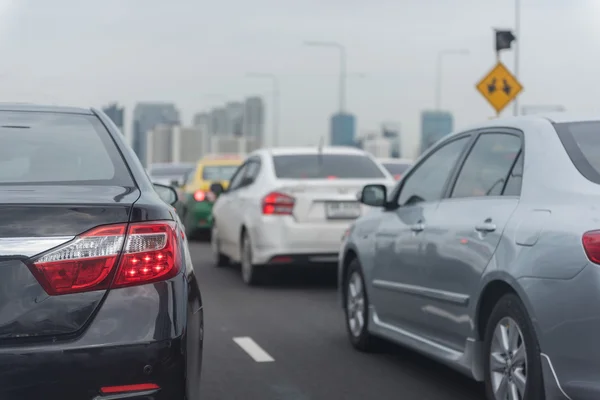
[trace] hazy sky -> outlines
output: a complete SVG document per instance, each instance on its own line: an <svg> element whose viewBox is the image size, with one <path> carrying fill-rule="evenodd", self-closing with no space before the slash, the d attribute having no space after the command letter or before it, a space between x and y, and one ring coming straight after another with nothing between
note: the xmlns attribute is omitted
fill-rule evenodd
<svg viewBox="0 0 600 400"><path fill-rule="evenodd" d="M281 144L316 144L328 131L328 116L337 109L338 55L333 49L303 47L304 40L322 40L342 42L347 48L349 73L365 73L365 77L349 76L347 108L358 116L358 133L377 129L383 120L401 124L405 147L414 147L420 126L419 111L434 106L435 59L440 49L468 49L471 55L446 57L444 64L442 106L454 113L457 128L493 116L493 110L475 90L475 83L494 66L492 27L513 28L515 0L171 0L100 0L0 0L0 101L21 101L97 107L114 100L126 105L129 116L136 101L175 101L187 122L194 112L254 93L263 94L270 108L270 82L245 77L247 72L267 72L279 75L281 94ZM597 71L600 64L600 0L522 0L521 61L522 105L561 104L570 110L600 112L600 78ZM502 58L512 70L513 58L509 51ZM270 135L270 114L267 127Z"/></svg>

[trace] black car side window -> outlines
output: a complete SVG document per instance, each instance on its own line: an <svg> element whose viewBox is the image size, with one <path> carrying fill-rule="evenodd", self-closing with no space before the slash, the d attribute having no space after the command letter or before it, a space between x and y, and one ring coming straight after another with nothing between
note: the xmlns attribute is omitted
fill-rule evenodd
<svg viewBox="0 0 600 400"><path fill-rule="evenodd" d="M235 190L240 187L243 182L243 179L247 170L248 162L246 162L239 167L231 179L228 191L232 191Z"/></svg>
<svg viewBox="0 0 600 400"><path fill-rule="evenodd" d="M431 154L419 165L414 168L410 174L404 180L398 200L398 205L403 206L424 202L437 201L441 199L446 183L451 172L469 140L470 136L465 136L458 139L452 140L436 150Z"/></svg>
<svg viewBox="0 0 600 400"><path fill-rule="evenodd" d="M521 149L521 138L516 135L505 133L483 133L479 137L466 159L457 178L451 197L458 198L488 196L500 196L507 181L509 173Z"/></svg>

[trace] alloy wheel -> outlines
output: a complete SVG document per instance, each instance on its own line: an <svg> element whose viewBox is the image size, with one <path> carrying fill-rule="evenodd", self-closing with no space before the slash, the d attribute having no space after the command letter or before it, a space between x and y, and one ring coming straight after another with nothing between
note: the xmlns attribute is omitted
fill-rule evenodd
<svg viewBox="0 0 600 400"><path fill-rule="evenodd" d="M527 354L522 332L516 321L509 317L505 317L499 321L494 331L490 349L490 369L491 385L496 400L524 400L527 380Z"/></svg>
<svg viewBox="0 0 600 400"><path fill-rule="evenodd" d="M348 280L347 295L346 303L348 324L352 335L356 337L360 336L363 330L365 323L365 298L362 278L358 272L353 272Z"/></svg>

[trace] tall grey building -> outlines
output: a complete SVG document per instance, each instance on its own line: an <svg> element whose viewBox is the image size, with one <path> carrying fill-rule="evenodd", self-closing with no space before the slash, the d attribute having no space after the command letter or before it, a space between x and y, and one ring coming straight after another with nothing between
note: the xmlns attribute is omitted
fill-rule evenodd
<svg viewBox="0 0 600 400"><path fill-rule="evenodd" d="M163 124L159 124L147 132L147 144L145 164L160 163L166 163L173 162L173 126Z"/></svg>
<svg viewBox="0 0 600 400"><path fill-rule="evenodd" d="M119 107L117 103L112 103L102 108L102 111L112 120L114 124L118 127L122 134L124 134L124 107Z"/></svg>
<svg viewBox="0 0 600 400"><path fill-rule="evenodd" d="M261 97L253 96L246 99L244 103L243 136L253 139L262 145L265 143L264 126L264 118L265 108L263 99Z"/></svg>
<svg viewBox="0 0 600 400"><path fill-rule="evenodd" d="M399 124L387 122L382 124L382 136L390 141L391 147L391 152L390 157L395 158L401 158L402 156L401 135L400 126Z"/></svg>
<svg viewBox="0 0 600 400"><path fill-rule="evenodd" d="M225 108L219 107L211 110L209 117L209 135L225 135L226 133L227 117Z"/></svg>
<svg viewBox="0 0 600 400"><path fill-rule="evenodd" d="M144 166L146 165L147 132L160 124L172 126L180 124L180 115L175 105L171 103L153 102L142 102L135 105L133 116L133 138L132 145L133 149Z"/></svg>
<svg viewBox="0 0 600 400"><path fill-rule="evenodd" d="M193 126L205 126L208 122L210 115L204 112L198 112L193 116L192 125Z"/></svg>
<svg viewBox="0 0 600 400"><path fill-rule="evenodd" d="M230 136L234 136L241 137L243 133L242 131L243 127L244 111L244 104L240 102L230 102L225 105L226 119L226 126L225 131L226 135Z"/></svg>

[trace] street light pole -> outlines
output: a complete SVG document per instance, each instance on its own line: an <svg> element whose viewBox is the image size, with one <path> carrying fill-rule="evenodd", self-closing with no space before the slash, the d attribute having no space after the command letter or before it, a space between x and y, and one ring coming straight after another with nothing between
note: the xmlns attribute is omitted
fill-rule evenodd
<svg viewBox="0 0 600 400"><path fill-rule="evenodd" d="M305 45L309 46L318 47L326 47L338 49L340 57L339 76L339 112L342 113L344 112L346 104L346 77L347 73L346 64L346 51L345 47L341 44L336 42L312 41L306 41Z"/></svg>
<svg viewBox="0 0 600 400"><path fill-rule="evenodd" d="M278 145L279 137L279 95L279 84L277 76L273 74L267 73L248 73L247 76L249 77L267 79L271 81L272 85L272 105L273 109L272 114L272 136L271 140L272 144L272 147L276 147Z"/></svg>
<svg viewBox="0 0 600 400"><path fill-rule="evenodd" d="M517 39L515 44L514 55L514 71L515 77L518 81L519 72L520 44L521 43L520 30L521 9L520 0L515 0L515 35ZM519 107L518 96L514 99L513 110L514 117L519 115Z"/></svg>
<svg viewBox="0 0 600 400"><path fill-rule="evenodd" d="M436 71L435 101L435 110L441 111L442 82L443 74L443 62L444 56L451 55L468 55L469 51L465 49L446 49L438 52L437 56Z"/></svg>

